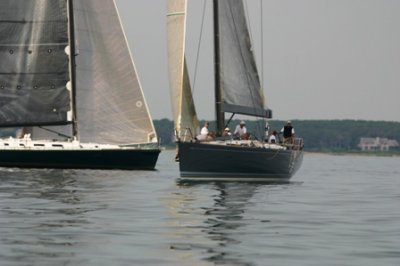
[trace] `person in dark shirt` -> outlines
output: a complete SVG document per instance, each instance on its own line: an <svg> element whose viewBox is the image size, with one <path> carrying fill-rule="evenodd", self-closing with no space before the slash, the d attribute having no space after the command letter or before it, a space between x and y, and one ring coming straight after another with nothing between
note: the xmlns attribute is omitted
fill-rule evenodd
<svg viewBox="0 0 400 266"><path fill-rule="evenodd" d="M281 129L281 133L283 134L284 143L294 144L293 143L295 133L294 128L291 123L291 121L287 121L287 124Z"/></svg>

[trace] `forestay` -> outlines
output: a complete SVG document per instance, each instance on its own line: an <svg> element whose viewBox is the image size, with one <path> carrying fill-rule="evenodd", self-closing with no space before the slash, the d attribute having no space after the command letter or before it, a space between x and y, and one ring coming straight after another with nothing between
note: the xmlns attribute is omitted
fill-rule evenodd
<svg viewBox="0 0 400 266"><path fill-rule="evenodd" d="M167 8L168 9L167 18L168 42L169 70L170 79L171 100L176 131L178 131L180 138L185 132L186 128L190 128L192 133L196 134L199 128L199 124L195 109L186 65L185 54L185 36L187 4L186 0L169 0Z"/></svg>

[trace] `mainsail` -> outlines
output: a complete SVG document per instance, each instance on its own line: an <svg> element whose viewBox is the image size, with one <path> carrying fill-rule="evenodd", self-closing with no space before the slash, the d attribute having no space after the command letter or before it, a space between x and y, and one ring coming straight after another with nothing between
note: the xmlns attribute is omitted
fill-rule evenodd
<svg viewBox="0 0 400 266"><path fill-rule="evenodd" d="M256 116L267 117L271 116L270 110L264 110L264 97L262 91L255 61L243 5L243 1L219 0L217 16L218 16L219 40L219 54L220 60L219 65L220 69L219 78L220 82L219 86L222 93L222 108L224 112L236 113Z"/></svg>
<svg viewBox="0 0 400 266"><path fill-rule="evenodd" d="M73 0L74 11L76 46L76 107L79 137L81 142L111 143L116 144L145 143L157 137L153 126L131 56L125 35L123 31L116 5L113 0Z"/></svg>
<svg viewBox="0 0 400 266"><path fill-rule="evenodd" d="M169 61L169 67L171 98L175 126L180 138L185 132L186 128L190 128L192 133L196 134L199 128L199 124L194 105L185 58L185 29L187 5L186 0L169 0L167 8L168 51Z"/></svg>
<svg viewBox="0 0 400 266"><path fill-rule="evenodd" d="M68 26L67 1L63 0L46 1L42 0L1 0L0 5L0 126L13 126L59 124L68 124L71 119L71 93L67 88L67 84L70 80L68 50Z"/></svg>

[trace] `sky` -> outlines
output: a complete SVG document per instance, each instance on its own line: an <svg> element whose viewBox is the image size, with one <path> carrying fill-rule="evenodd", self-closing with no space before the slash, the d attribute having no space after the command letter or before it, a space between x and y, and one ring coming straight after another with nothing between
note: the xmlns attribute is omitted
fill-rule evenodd
<svg viewBox="0 0 400 266"><path fill-rule="evenodd" d="M278 120L311 119L348 119L400 121L400 0L262 0L262 8L259 0L246 0L251 28L260 76L262 76L266 105L273 110L273 118ZM167 61L166 26L166 0L116 0L142 87L153 119L172 118L170 102ZM203 32L197 71L195 69L200 32L200 24L203 7L203 0L188 0L187 56L192 83L196 72L196 81L193 90L197 112L200 119L214 119L213 86L211 1L207 0L205 28ZM261 31L261 13L263 24L263 38L259 38Z"/></svg>

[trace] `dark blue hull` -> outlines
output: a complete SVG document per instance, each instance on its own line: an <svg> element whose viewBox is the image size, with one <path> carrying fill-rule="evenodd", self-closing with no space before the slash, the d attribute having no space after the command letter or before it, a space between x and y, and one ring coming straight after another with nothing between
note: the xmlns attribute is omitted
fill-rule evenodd
<svg viewBox="0 0 400 266"><path fill-rule="evenodd" d="M245 179L252 178L269 178L288 179L294 175L301 165L303 157L303 150L279 150L251 147L232 146L198 143L179 142L178 144L179 152L179 160L181 177L194 177L202 178L206 177L217 178L241 178Z"/></svg>
<svg viewBox="0 0 400 266"><path fill-rule="evenodd" d="M114 169L137 170L154 170L160 151L159 149L132 149L78 150L13 150L0 150L0 166L7 167L38 168L60 168L83 169Z"/></svg>

